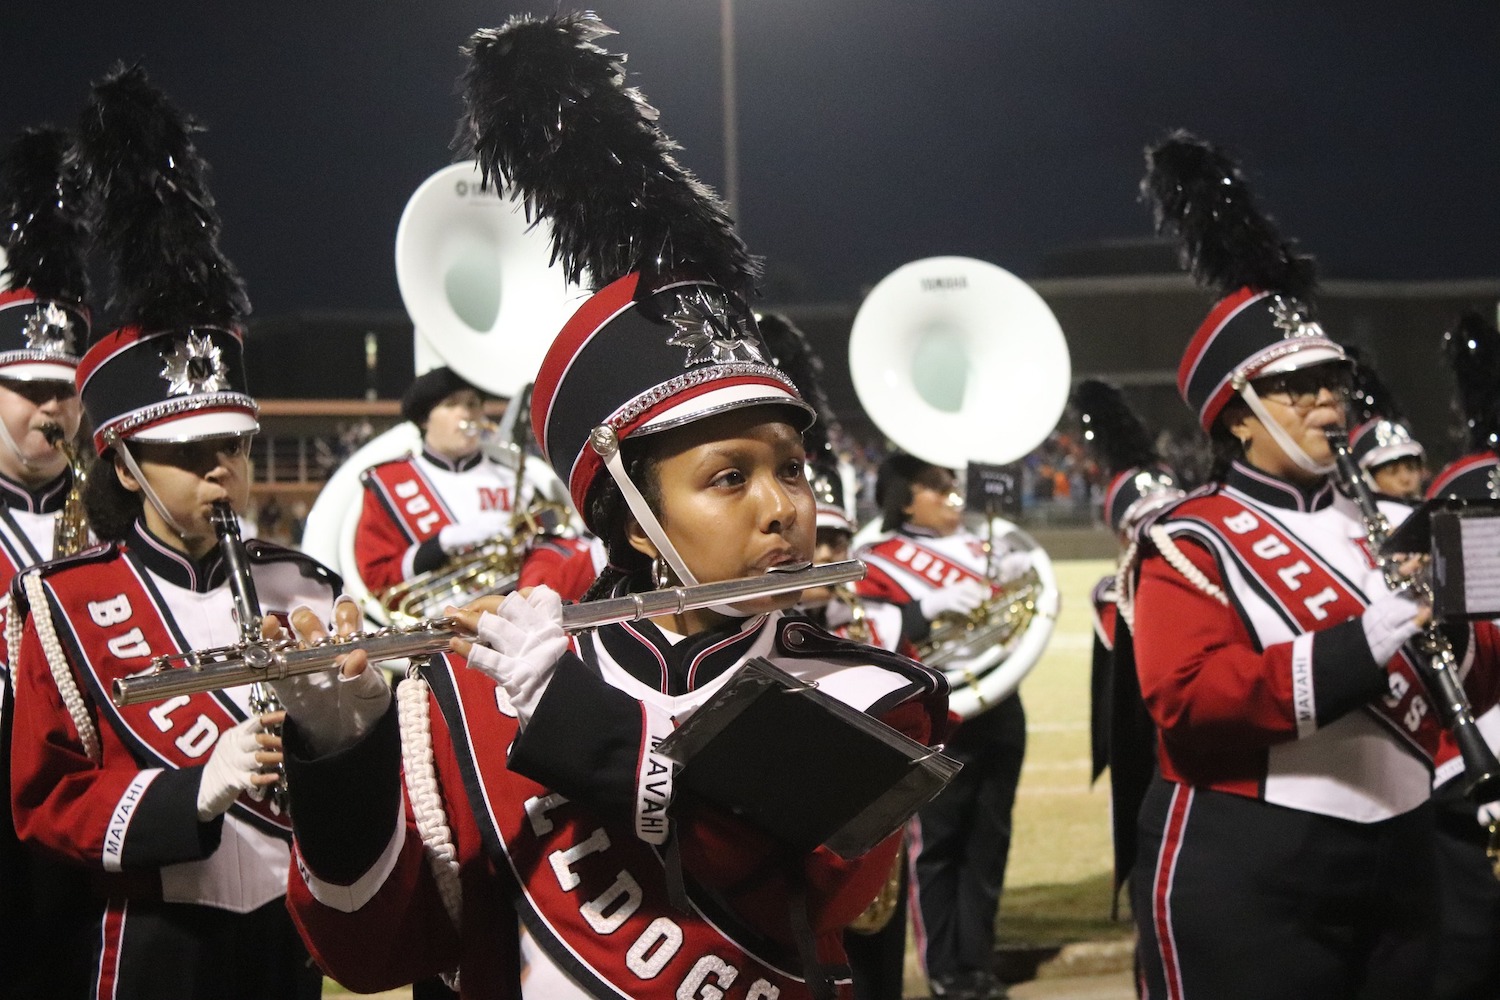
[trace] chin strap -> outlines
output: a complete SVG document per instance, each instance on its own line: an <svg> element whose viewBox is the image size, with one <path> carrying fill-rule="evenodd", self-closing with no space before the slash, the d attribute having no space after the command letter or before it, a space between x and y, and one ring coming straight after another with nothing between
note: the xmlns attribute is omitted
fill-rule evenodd
<svg viewBox="0 0 1500 1000"><path fill-rule="evenodd" d="M0 420L0 440L11 454L27 473L35 472L38 468L38 463L24 455L14 440L4 420Z"/></svg>
<svg viewBox="0 0 1500 1000"><path fill-rule="evenodd" d="M144 496L163 520L180 538L187 539L189 535L169 512L159 498L131 453L125 441L118 439L112 443L122 458L128 470L140 485Z"/></svg>
<svg viewBox="0 0 1500 1000"><path fill-rule="evenodd" d="M697 586L698 581L672 543L643 495L631 480L620 457L618 437L611 426L600 424L590 434L590 445L603 460L606 468L620 489L630 510L662 558L673 571L683 586ZM748 617L749 613L727 605L714 605L709 609L721 614L734 617Z"/></svg>
<svg viewBox="0 0 1500 1000"><path fill-rule="evenodd" d="M1253 413L1267 429L1274 440L1286 455L1301 469L1311 474L1320 476L1330 474L1335 468L1335 464L1332 460L1325 464L1316 463L1291 437L1266 408L1251 384L1247 381L1239 389L1239 393Z"/></svg>

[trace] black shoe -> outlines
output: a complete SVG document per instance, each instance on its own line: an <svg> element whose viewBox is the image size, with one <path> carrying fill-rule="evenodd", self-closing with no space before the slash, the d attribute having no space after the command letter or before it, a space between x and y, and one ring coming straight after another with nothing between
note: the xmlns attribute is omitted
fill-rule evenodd
<svg viewBox="0 0 1500 1000"><path fill-rule="evenodd" d="M1009 994L1005 985L993 972L985 971L979 971L972 974L971 985L971 995L974 1000L1008 1000Z"/></svg>
<svg viewBox="0 0 1500 1000"><path fill-rule="evenodd" d="M935 977L929 981L931 996L936 1000L978 1000L972 988L972 974L967 972L952 975Z"/></svg>

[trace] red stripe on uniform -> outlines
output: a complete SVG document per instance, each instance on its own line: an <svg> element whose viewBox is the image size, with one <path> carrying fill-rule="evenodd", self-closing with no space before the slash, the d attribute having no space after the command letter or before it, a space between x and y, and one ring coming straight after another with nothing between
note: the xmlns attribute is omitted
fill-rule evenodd
<svg viewBox="0 0 1500 1000"><path fill-rule="evenodd" d="M123 935L128 901L111 901L107 907L101 927L101 949L94 996L99 1000L114 1000L118 988L119 970L123 948Z"/></svg>
<svg viewBox="0 0 1500 1000"><path fill-rule="evenodd" d="M1182 1000L1184 995L1178 954L1171 928L1170 893L1194 791L1189 787L1178 785L1174 790L1162 843L1157 862L1156 876L1153 888L1153 918L1157 940L1169 1000Z"/></svg>

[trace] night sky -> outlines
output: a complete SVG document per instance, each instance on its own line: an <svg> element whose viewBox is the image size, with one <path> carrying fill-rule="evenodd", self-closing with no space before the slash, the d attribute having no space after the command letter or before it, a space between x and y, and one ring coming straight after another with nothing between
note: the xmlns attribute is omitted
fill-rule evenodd
<svg viewBox="0 0 1500 1000"><path fill-rule="evenodd" d="M1182 125L1239 152L1264 202L1321 262L1325 277L1413 279L1497 275L1500 226L1500 7L1491 3L1204 2L1200 0L735 0L741 149L741 219L751 249L768 257L767 298L776 303L852 299L903 261L944 252L985 258L1027 277L1040 274L1046 250L1148 233L1148 213L1135 197L1144 143ZM158 16L154 4L13 0L0 15L0 130L6 141L28 123L72 123L92 80L118 59L142 60L156 81L211 129L200 141L225 221L225 248L245 273L258 318L320 308L399 309L391 257L396 222L411 190L449 158L462 42L475 27L498 25L513 11L553 8L450 0L257 0L184 4ZM686 147L680 159L714 186L724 181L718 0L632 0L598 7L667 132Z"/></svg>

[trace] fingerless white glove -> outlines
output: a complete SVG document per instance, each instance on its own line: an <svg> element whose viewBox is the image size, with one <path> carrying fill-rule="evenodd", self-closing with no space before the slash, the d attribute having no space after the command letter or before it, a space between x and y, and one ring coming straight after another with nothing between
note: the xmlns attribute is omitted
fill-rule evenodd
<svg viewBox="0 0 1500 1000"><path fill-rule="evenodd" d="M438 533L438 542L444 553L451 555L473 548L497 536L508 534L509 520L507 515L488 511L466 519L462 522L444 526Z"/></svg>
<svg viewBox="0 0 1500 1000"><path fill-rule="evenodd" d="M1361 617L1361 624L1373 658L1377 664L1384 666L1397 652L1405 642L1414 636L1421 630L1415 619L1420 609L1419 603L1406 592L1385 594L1371 603Z"/></svg>
<svg viewBox="0 0 1500 1000"><path fill-rule="evenodd" d="M316 755L321 756L352 745L371 729L389 707L391 690L383 671L371 662L359 675L345 678L340 670L333 669L295 676L272 682L272 687L288 715L305 735L310 748Z"/></svg>
<svg viewBox="0 0 1500 1000"><path fill-rule="evenodd" d="M255 760L255 753L262 749L255 739L256 735L264 731L258 716L252 716L222 733L216 743L209 759L202 772L197 799L197 816L200 821L207 821L226 812L242 791L252 791L252 777L260 772L261 765Z"/></svg>
<svg viewBox="0 0 1500 1000"><path fill-rule="evenodd" d="M538 586L525 599L516 593L508 595L494 614L486 613L479 618L476 639L468 658L469 665L494 680L505 692L517 713L518 720L524 726L533 714L559 659L569 649L569 637L561 626L562 603L558 594L548 587Z"/></svg>
<svg viewBox="0 0 1500 1000"><path fill-rule="evenodd" d="M921 598L919 602L919 608L924 618L930 621L946 613L966 614L981 606L989 590L975 580L964 580L932 592Z"/></svg>

